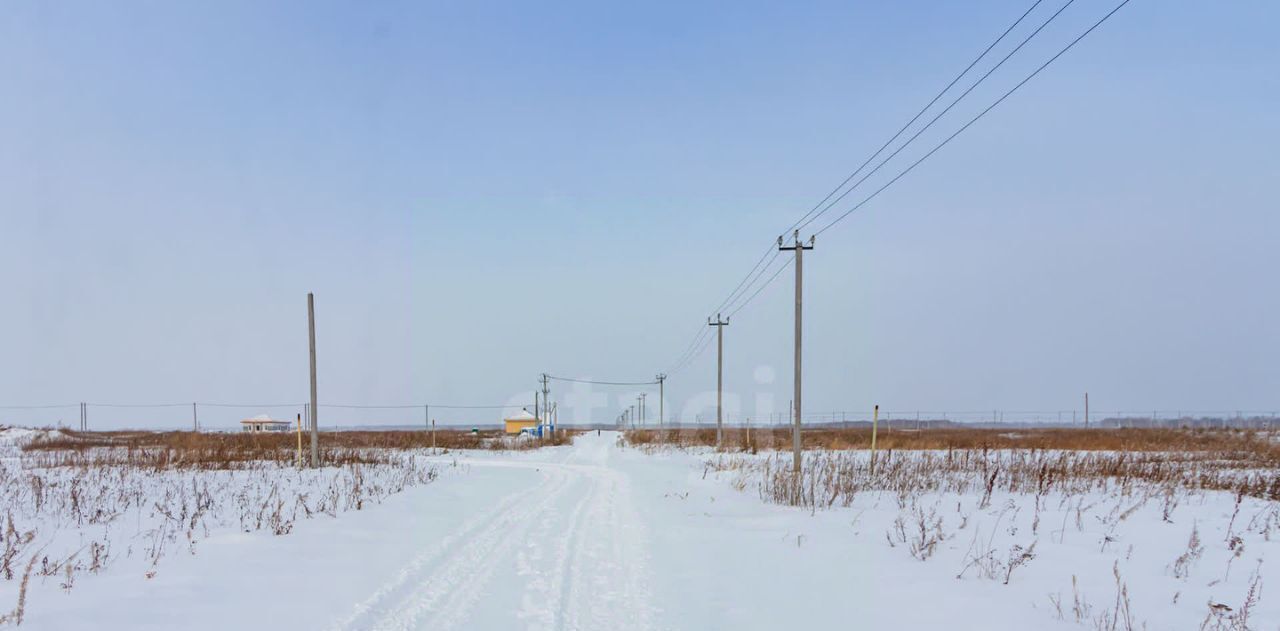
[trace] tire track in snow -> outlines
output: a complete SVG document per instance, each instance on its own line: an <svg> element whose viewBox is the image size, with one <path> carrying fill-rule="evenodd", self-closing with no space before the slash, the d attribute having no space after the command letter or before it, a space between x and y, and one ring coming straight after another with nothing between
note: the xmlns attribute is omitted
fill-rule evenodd
<svg viewBox="0 0 1280 631"><path fill-rule="evenodd" d="M608 448L586 455L594 462L492 461L471 463L478 466L544 471L546 478L536 488L504 497L481 515L466 522L438 545L422 553L356 609L355 613L339 628L353 630L447 629L466 625L482 596L502 598L502 594L485 591L497 583L495 573L504 562L515 565L512 569L523 584L523 593L508 627L519 625L530 629L617 630L653 628L657 612L651 599L645 529L633 504L628 475L608 466Z"/></svg>
<svg viewBox="0 0 1280 631"><path fill-rule="evenodd" d="M442 559L435 571L423 578L415 590L384 616L369 627L376 630L447 629L461 622L479 597L481 588L485 585L499 563L506 558L519 539L509 535L514 529L535 519L544 511L551 507L572 481L568 471L539 462L540 467L550 471L554 480L528 493L528 499L521 502L474 534L453 553Z"/></svg>
<svg viewBox="0 0 1280 631"><path fill-rule="evenodd" d="M592 537L580 540L574 570L578 577L570 584L570 592L562 619L564 628L573 630L610 629L653 629L655 609L652 605L645 548L647 540L637 512L631 502L629 482L625 476L611 469L602 469L598 487L587 521Z"/></svg>
<svg viewBox="0 0 1280 631"><path fill-rule="evenodd" d="M525 498L526 492L516 492L503 497L489 510L470 518L435 545L420 553L400 570L391 580L384 584L365 600L356 605L354 612L344 620L330 627L333 631L367 629L376 620L387 615L388 611L406 597L425 580L423 575L431 569L432 563L463 541L471 537L472 533L491 524L498 519L518 501Z"/></svg>
<svg viewBox="0 0 1280 631"><path fill-rule="evenodd" d="M542 570L523 568L521 573L533 577L527 582L519 618L530 619L528 627L531 631L564 628L565 598L574 568L585 518L585 509L590 503L596 487L593 479L567 518L567 526L560 529L556 537L551 537L550 519L545 522L546 527L528 537L526 547L533 551L541 551L549 541L556 541L554 557L550 561L550 569Z"/></svg>

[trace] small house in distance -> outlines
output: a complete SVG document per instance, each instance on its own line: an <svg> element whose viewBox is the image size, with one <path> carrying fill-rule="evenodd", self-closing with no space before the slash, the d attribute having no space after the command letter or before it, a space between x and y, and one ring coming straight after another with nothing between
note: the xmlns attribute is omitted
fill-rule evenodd
<svg viewBox="0 0 1280 631"><path fill-rule="evenodd" d="M292 424L288 421L271 419L268 415L259 415L253 417L241 420L242 431L254 433L261 432L275 432L288 431Z"/></svg>
<svg viewBox="0 0 1280 631"><path fill-rule="evenodd" d="M538 419L526 410L521 410L520 412L504 419L505 433L509 435L517 435L526 431L531 432L535 431L538 425Z"/></svg>

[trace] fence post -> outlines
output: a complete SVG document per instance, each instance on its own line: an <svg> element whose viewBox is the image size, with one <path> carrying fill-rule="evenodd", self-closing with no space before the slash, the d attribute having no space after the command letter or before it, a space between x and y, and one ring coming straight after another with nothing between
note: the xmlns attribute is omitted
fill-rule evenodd
<svg viewBox="0 0 1280 631"><path fill-rule="evenodd" d="M877 428L878 424L878 413L879 407L877 403L874 408L873 415L873 428L871 440L870 469L870 474L874 476L876 457Z"/></svg>

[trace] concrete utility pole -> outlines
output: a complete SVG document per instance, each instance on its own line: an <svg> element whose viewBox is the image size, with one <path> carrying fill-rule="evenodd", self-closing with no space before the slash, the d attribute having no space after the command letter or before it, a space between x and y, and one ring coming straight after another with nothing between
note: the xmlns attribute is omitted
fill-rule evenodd
<svg viewBox="0 0 1280 631"><path fill-rule="evenodd" d="M198 433L199 429L197 410L197 404L193 402L192 406L193 416L193 431Z"/></svg>
<svg viewBox="0 0 1280 631"><path fill-rule="evenodd" d="M318 444L317 372L314 302L313 293L308 292L307 298L309 333L310 379L310 405L309 409L311 438L311 464L312 468L319 467Z"/></svg>
<svg viewBox="0 0 1280 631"><path fill-rule="evenodd" d="M549 395L548 376L545 372L541 376L543 388L542 406L544 407L543 424L550 420L550 414L549 416L550 406Z"/></svg>
<svg viewBox="0 0 1280 631"><path fill-rule="evenodd" d="M729 319L722 319L718 313L714 322L708 317L708 325L716 327L717 335L717 390L716 445L718 449L722 446L723 436L722 402L723 370L723 328L729 324Z"/></svg>
<svg viewBox="0 0 1280 631"><path fill-rule="evenodd" d="M665 435L664 420L664 383L666 376L665 374L659 374L654 377L659 386L659 425L660 435Z"/></svg>
<svg viewBox="0 0 1280 631"><path fill-rule="evenodd" d="M779 251L795 251L795 306L794 329L794 390L793 461L793 470L798 475L801 470L801 403L802 381L801 377L802 359L802 307L803 285L803 251L814 249L814 239L811 235L808 246L803 244L796 229L793 234L794 242L793 246L783 246L783 236L778 239Z"/></svg>
<svg viewBox="0 0 1280 631"><path fill-rule="evenodd" d="M1085 392L1084 411L1084 425L1087 429L1089 425L1089 396L1087 392Z"/></svg>
<svg viewBox="0 0 1280 631"><path fill-rule="evenodd" d="M638 403L639 421L642 428L644 427L646 418L645 411L645 403L646 393L640 393L638 396Z"/></svg>

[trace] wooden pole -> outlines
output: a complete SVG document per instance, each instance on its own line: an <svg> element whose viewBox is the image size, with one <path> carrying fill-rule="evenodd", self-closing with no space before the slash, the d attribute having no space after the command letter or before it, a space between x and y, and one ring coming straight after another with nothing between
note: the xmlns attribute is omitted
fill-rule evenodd
<svg viewBox="0 0 1280 631"><path fill-rule="evenodd" d="M302 444L302 414L298 412L296 419L297 438L296 465L301 469L303 465Z"/></svg>
<svg viewBox="0 0 1280 631"><path fill-rule="evenodd" d="M319 467L318 442L318 416L317 393L317 367L314 304L313 293L308 293L307 299L309 335L310 379L310 406L309 410L311 430L311 467Z"/></svg>
<svg viewBox="0 0 1280 631"><path fill-rule="evenodd" d="M879 407L877 403L874 408L873 415L873 430L871 440L870 473L874 476L876 457L877 429L878 423L878 411Z"/></svg>

